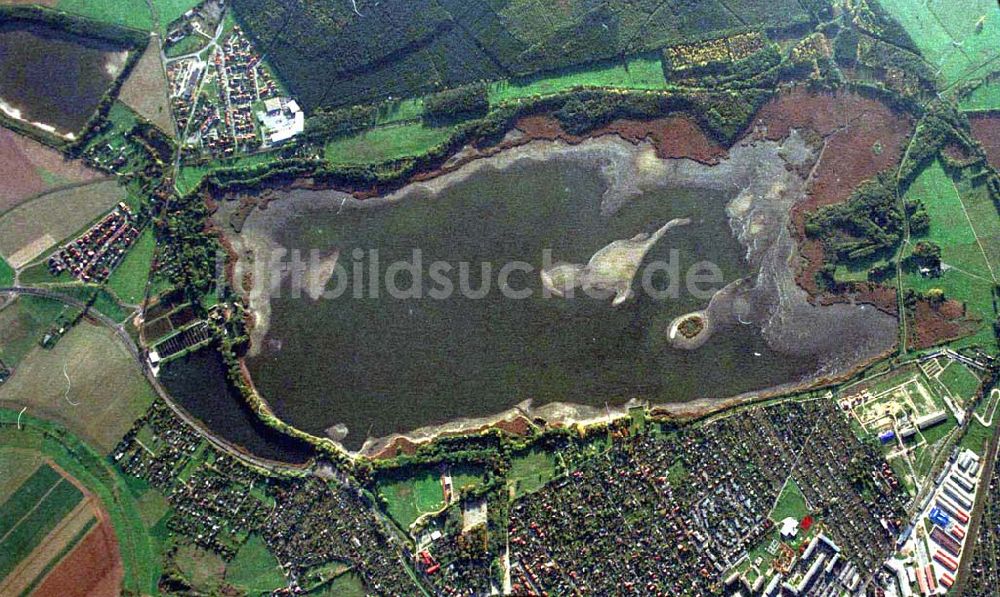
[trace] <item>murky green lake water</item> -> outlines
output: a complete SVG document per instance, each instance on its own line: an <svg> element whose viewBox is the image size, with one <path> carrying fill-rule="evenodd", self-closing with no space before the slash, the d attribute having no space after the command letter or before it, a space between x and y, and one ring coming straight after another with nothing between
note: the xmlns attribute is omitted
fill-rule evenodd
<svg viewBox="0 0 1000 597"><path fill-rule="evenodd" d="M471 262L472 288L481 286L480 263L493 264L492 291L478 301L456 294L446 300L389 298L383 288L380 298L354 298L351 284L340 298L315 300L285 296L273 299L270 330L261 354L249 361L255 384L281 417L301 428L317 434L336 424L345 424L350 432L344 444L357 448L367 436L378 437L459 418L492 415L530 398L536 406L555 400L599 406L619 404L634 398L661 403L731 395L792 381L810 371L816 362L773 353L756 330L746 326L720 331L697 351L670 348L665 335L673 317L705 307L708 301L682 292L678 299L659 300L642 293L619 307L578 294L575 299L541 298L542 250L551 248L553 260L583 263L609 242L652 231L673 218L692 217L693 224L670 230L645 258L644 265L678 256L680 273L699 260L711 261L721 268L724 284L749 274L742 247L731 233L724 209L729 197L718 192L683 188L651 188L610 216L600 213L605 183L594 168L569 160L521 163L502 172L486 169L434 196L409 197L395 204L365 209L330 210L293 217L277 234L276 242L289 249L341 250L340 264L353 282L354 251L378 249L382 273L395 260L412 260L412 249L421 249L425 273L432 261ZM511 275L510 286L534 291L531 299L514 300L496 291L498 267L514 259L532 264L537 271ZM652 278L660 290L669 284L669 275L660 272ZM436 285L425 275L425 292ZM407 276L399 276L400 287L407 288ZM459 274L452 270L449 278L458 284Z"/></svg>

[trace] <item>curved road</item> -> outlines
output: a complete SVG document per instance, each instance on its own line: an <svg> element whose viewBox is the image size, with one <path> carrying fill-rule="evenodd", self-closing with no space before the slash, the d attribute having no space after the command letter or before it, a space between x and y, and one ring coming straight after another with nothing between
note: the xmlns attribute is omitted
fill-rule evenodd
<svg viewBox="0 0 1000 597"><path fill-rule="evenodd" d="M132 356L157 394L171 409L178 417L204 437L218 449L248 464L274 472L289 472L302 473L305 469L287 464L260 458L247 453L234 444L214 434L199 421L187 413L183 408L176 404L146 364L144 353L129 334L123 325L92 309L88 309L86 303L70 296L44 289L16 286L14 287L0 287L0 294L24 295L33 296L54 300L78 309L87 309L87 317L114 331Z"/></svg>

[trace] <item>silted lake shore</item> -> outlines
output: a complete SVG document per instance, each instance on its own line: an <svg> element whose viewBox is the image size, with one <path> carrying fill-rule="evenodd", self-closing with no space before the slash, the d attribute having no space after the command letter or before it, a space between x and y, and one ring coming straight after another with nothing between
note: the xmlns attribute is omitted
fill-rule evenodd
<svg viewBox="0 0 1000 597"><path fill-rule="evenodd" d="M258 320L248 364L255 385L278 415L302 430L335 438L351 450L401 432L426 436L440 424L496 415L528 400L533 407L563 402L601 408L639 401L662 404L721 399L837 374L888 350L895 341L895 319L870 307L849 305L813 306L793 283L794 246L787 227L789 208L804 195L804 182L788 162L815 158L799 139L738 145L718 166L655 158L651 147L608 136L571 146L556 142L534 142L470 164L453 173L405 188L389 196L361 201L335 191L293 189L275 191L265 210L254 210L237 233L228 223L237 201L224 202L216 216L238 254L237 280L265 255L296 250L336 258L346 290L336 299L293 294L294 275L286 272L273 294L257 279L249 298ZM660 291L701 261L714 264L722 275L710 292L695 297L685 289L670 298L652 297L638 288L642 267L634 283L635 296L615 307L609 298L543 298L540 274L545 250L558 262L584 263L609 243L654 231L675 218L691 218L691 224L668 231L645 256L644 265L669 262L676 265L648 276ZM457 292L446 298L393 298L385 292L356 299L350 284L370 288L372 249L378 249L380 279L391 262L413 262L413 249L419 249L425 266L435 261L470 264L472 289L490 280L494 290L475 300ZM673 346L667 337L670 323L681 314L704 310L713 321L711 337L695 350ZM529 299L513 299L496 290L498 268L512 260L530 264L535 270L510 274L509 286L532 291ZM834 321L850 330L851 337L833 337L827 332ZM484 262L493 266L490 276L481 275ZM335 273L327 288L339 283Z"/></svg>

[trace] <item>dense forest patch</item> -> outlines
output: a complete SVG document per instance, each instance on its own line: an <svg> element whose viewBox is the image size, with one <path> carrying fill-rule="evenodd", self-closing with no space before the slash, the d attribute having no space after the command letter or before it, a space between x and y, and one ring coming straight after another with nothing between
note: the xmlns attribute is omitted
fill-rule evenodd
<svg viewBox="0 0 1000 597"><path fill-rule="evenodd" d="M783 30L814 21L814 16L795 0L781 0L765 3L748 0L668 1L571 0L550 6L522 0L495 0L474 3L455 0L357 0L355 9L351 2L319 3L302 0L234 0L237 17L307 108L343 106L382 98L420 94L479 80L491 80L546 71L658 49L670 45L713 38L729 33L754 29Z"/></svg>

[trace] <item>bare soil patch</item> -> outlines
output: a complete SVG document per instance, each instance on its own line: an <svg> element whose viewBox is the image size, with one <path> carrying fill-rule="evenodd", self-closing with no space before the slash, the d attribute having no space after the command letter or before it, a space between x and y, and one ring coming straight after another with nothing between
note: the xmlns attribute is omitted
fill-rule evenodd
<svg viewBox="0 0 1000 597"><path fill-rule="evenodd" d="M913 348L918 350L927 348L974 333L979 323L968 316L964 306L961 302L954 300L948 300L940 305L934 305L926 300L919 300L912 313L908 313L910 338Z"/></svg>
<svg viewBox="0 0 1000 597"><path fill-rule="evenodd" d="M84 182L101 178L103 174L86 166L80 160L68 160L56 150L8 129L0 128L0 163L4 164L0 172L0 213L6 212L32 196L64 185Z"/></svg>
<svg viewBox="0 0 1000 597"><path fill-rule="evenodd" d="M1000 169L1000 112L993 112L987 114L977 115L973 115L969 118L973 136L982 144L987 154L989 163L995 168Z"/></svg>
<svg viewBox="0 0 1000 597"><path fill-rule="evenodd" d="M530 139L559 140L575 145L586 139L613 134L633 143L647 140L652 141L658 158L687 158L703 163L715 165L727 153L725 149L707 136L697 124L685 117L668 117L648 121L616 120L583 136L573 135L564 131L556 119L547 115L537 115L521 118L514 127Z"/></svg>
<svg viewBox="0 0 1000 597"><path fill-rule="evenodd" d="M34 594L38 597L100 597L119 594L124 573L116 538L109 522L105 519L87 534L74 550L70 553L47 575Z"/></svg>
<svg viewBox="0 0 1000 597"><path fill-rule="evenodd" d="M57 559L60 553L69 546L74 539L94 517L96 509L91 497L82 501L64 518L56 526L17 566L0 584L0 594L18 595L23 593L53 560Z"/></svg>

